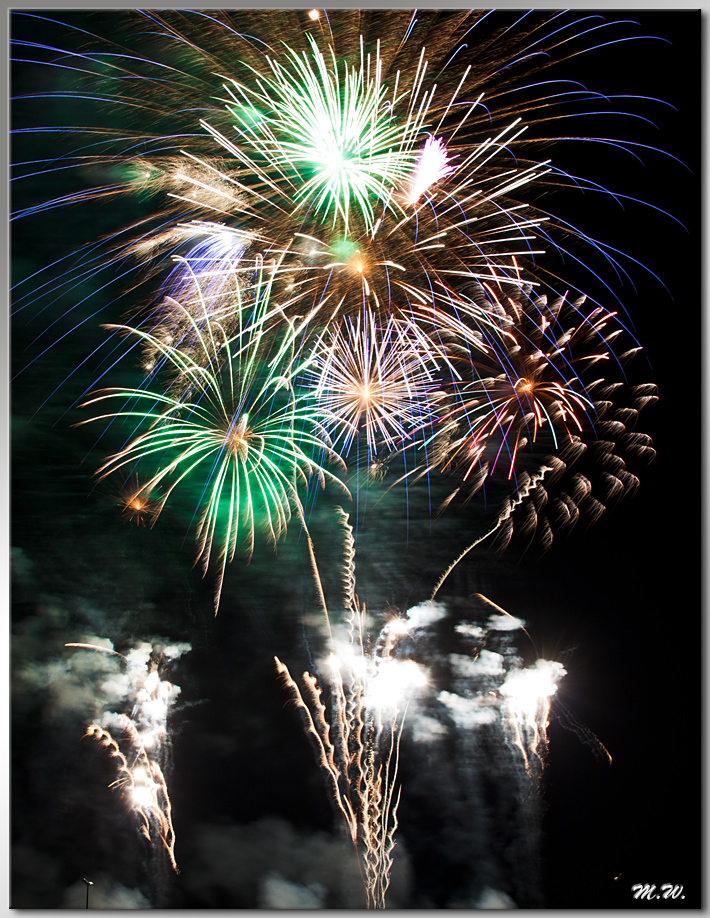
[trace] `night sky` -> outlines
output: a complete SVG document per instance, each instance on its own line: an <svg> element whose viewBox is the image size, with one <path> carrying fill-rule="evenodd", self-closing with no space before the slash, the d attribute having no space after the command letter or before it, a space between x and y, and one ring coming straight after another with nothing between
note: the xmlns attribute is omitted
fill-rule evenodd
<svg viewBox="0 0 710 918"><path fill-rule="evenodd" d="M119 267L82 275L80 259L57 260L141 217L151 202L117 197L43 211L12 224L12 271L18 299L12 324L11 444L12 908L82 908L89 878L96 908L363 908L357 861L342 835L302 724L274 670L275 654L296 674L316 666L323 642L305 542L294 524L276 552L262 543L249 566L237 559L227 570L219 614L214 616L212 579L194 566L190 505L169 504L153 529L123 521L111 489L96 484L92 472L116 445L94 425L74 427L85 416L77 405L112 363L100 323L119 319L132 295ZM623 207L610 200L567 191L551 194L549 207L637 262L625 261L634 284L606 274L644 351L635 364L639 381L656 383L661 399L642 413L639 429L651 435L658 455L647 467L639 465L640 489L587 528L583 523L544 554L513 539L509 552L476 550L451 575L440 597L450 612L416 647L440 691L450 686L444 654L459 651L454 622L479 620L478 592L526 623L530 639L518 633L516 652L526 660L559 660L567 671L552 707L545 770L528 783L496 733L451 733L447 745L421 742L405 731L402 742L400 823L388 905L397 908L474 908L486 889L495 891L497 908L649 908L632 897L634 883L683 885L673 908L700 908L700 529L699 12L620 14L638 24L622 33L663 38L631 41L566 62L566 75L602 93L627 95L617 105L654 123L599 114L570 129L657 147L670 156L639 146L640 161L609 146L575 143L542 149L558 166L630 196ZM168 774L180 874L140 837L105 752L82 734L100 704L101 674L114 671L104 655L64 647L91 638L107 638L123 654L137 641L191 644L166 676L182 689L170 714L171 760ZM425 600L448 563L478 535L495 502L458 504L432 522L427 491L409 494L374 484L358 509L357 591L378 625ZM339 595L341 548L331 520L339 497L325 489L308 518L327 598ZM14 211L111 179L88 168L28 176L12 188ZM14 126L91 124L82 102L39 97L14 103ZM61 71L25 61L33 50L21 47L13 67L13 97L63 91ZM47 160L62 154L63 133L18 134L13 161ZM53 45L64 33L51 23L17 17L14 36ZM72 21L107 35L116 11L91 20L75 12ZM130 364L110 371L101 385L136 376ZM71 268L76 285L59 285L55 278ZM34 285L38 296L20 299Z"/></svg>

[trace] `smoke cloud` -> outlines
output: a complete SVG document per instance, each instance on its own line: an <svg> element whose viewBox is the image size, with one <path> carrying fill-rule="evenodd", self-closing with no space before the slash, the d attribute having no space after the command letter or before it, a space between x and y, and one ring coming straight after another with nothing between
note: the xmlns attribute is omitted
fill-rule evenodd
<svg viewBox="0 0 710 918"><path fill-rule="evenodd" d="M182 878L190 894L208 908L270 908L321 909L364 908L364 893L355 851L349 840L320 832L307 832L274 816L246 825L201 825L183 845L190 846L186 858L191 865ZM402 843L395 847L392 880L388 894L388 907L402 907L406 904L410 881L410 866Z"/></svg>

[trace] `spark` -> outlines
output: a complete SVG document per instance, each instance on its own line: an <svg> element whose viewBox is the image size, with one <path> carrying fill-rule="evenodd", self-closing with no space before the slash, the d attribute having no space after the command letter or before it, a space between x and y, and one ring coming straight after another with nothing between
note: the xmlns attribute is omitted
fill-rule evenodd
<svg viewBox="0 0 710 918"><path fill-rule="evenodd" d="M529 757L534 754L541 760L541 749L546 748L551 697L556 693L559 680L567 673L560 663L553 661L537 660L533 666L509 672L499 690L503 700L503 712L515 744L520 750L525 762L526 769L530 769Z"/></svg>
<svg viewBox="0 0 710 918"><path fill-rule="evenodd" d="M150 486L136 482L132 484L128 484L121 490L120 503L122 510L122 516L125 520L135 522L137 526L145 526L146 522L152 525L155 521L159 512L159 501L152 497Z"/></svg>
<svg viewBox="0 0 710 918"><path fill-rule="evenodd" d="M277 673L296 704L307 732L313 742L317 760L331 793L331 798L358 855L362 868L367 908L384 908L393 859L400 792L397 786L401 736L409 700L428 683L426 674L415 661L392 659L397 633L406 633L406 627L398 628L391 621L383 630L369 651L364 647L366 612L354 592L354 544L347 516L341 510L339 518L345 534L345 621L347 640L339 642L330 636L331 651L322 668L326 694L314 675L305 671L300 688L285 664L275 657Z"/></svg>
<svg viewBox="0 0 710 918"><path fill-rule="evenodd" d="M82 643L68 643L69 647L99 651L120 657L123 666L122 695L127 709L119 712L105 711L100 722L88 724L85 735L94 739L114 761L118 777L110 786L123 790L130 808L139 817L139 832L151 844L157 841L161 844L174 870L178 871L175 855L175 834L172 818L172 808L164 771L169 742L167 722L171 707L180 692L180 688L161 677L158 668L162 662L174 660L190 649L190 645L171 645L161 650L157 645L140 643L123 655L100 645Z"/></svg>
<svg viewBox="0 0 710 918"><path fill-rule="evenodd" d="M406 197L406 202L411 205L416 203L422 195L434 184L455 171L455 167L449 164L448 153L442 140L431 137L426 142L425 146L416 163L415 170Z"/></svg>
<svg viewBox="0 0 710 918"><path fill-rule="evenodd" d="M434 349L413 323L405 325L391 318L383 329L378 329L374 312L368 311L365 315L325 333L316 345L306 379L312 387L316 414L336 445L342 440L344 456L348 453L353 441L364 427L368 452L368 462L372 463L382 449L391 450L401 443L412 438L414 431L432 420L439 397L437 393L437 361L446 360L441 349Z"/></svg>
<svg viewBox="0 0 710 918"><path fill-rule="evenodd" d="M200 517L197 526L198 557L206 574L212 557L214 544L218 541L215 608L217 612L226 567L235 555L239 536L243 534L247 559L254 549L258 517L274 545L285 533L293 505L300 507L296 488L314 474L321 483L339 480L307 455L305 449L333 454L326 441L305 429L309 421L307 403L294 392L294 379L301 368L291 360L292 337L275 342L267 333L270 284L253 290L257 308L253 321L245 322L242 309L237 316L241 326L231 341L219 322L206 322L201 328L188 309L176 303L179 316L185 320L195 337L194 355L143 330L126 327L122 329L160 351L166 372L172 377L165 393L144 389L107 389L91 397L85 406L121 399L124 406L115 412L97 415L91 419L135 419L146 429L132 437L122 449L105 461L96 474L101 478L137 464L158 464L132 498L141 499L155 489L164 492L154 512L156 519L177 487L199 481Z"/></svg>

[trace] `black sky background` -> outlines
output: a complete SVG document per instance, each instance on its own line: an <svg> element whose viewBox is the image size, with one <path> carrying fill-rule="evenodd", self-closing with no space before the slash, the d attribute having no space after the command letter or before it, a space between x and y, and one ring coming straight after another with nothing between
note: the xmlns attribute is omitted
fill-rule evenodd
<svg viewBox="0 0 710 918"><path fill-rule="evenodd" d="M95 491L91 475L97 463L94 428L70 426L80 417L72 405L96 377L91 359L41 408L45 399L102 339L100 314L18 375L12 387L12 761L13 907L66 908L68 890L93 875L152 898L158 908L253 908L259 904L258 879L272 871L302 886L323 883L332 907L350 907L358 885L348 850L336 839L337 827L310 747L272 667L276 653L297 672L310 665L314 600L305 549L294 526L276 555L264 548L248 568L235 562L227 573L220 613L213 618L211 581L192 568L192 543L178 510L168 510L153 530L125 525L108 494ZM562 708L552 716L548 762L540 787L543 831L539 889L528 891L502 875L497 886L527 908L641 908L630 893L633 883L683 884L685 896L673 908L700 907L700 832L701 642L699 574L701 325L699 224L700 18L698 11L616 13L639 24L635 33L669 40L630 42L574 62L574 78L598 90L659 98L670 104L629 103L657 123L658 131L621 119L589 118L588 131L654 143L686 164L648 150L638 165L628 155L578 144L550 153L561 166L668 211L683 225L644 207L560 195L553 204L590 234L629 254L659 275L669 292L638 266L632 272L636 288L616 286L650 364L643 380L658 383L660 402L643 413L640 429L652 435L658 456L641 475L641 490L585 531L582 527L544 556L479 552L448 581L446 597L453 602L479 591L525 622L540 656L561 660L569 672L558 693L566 709L604 743L614 759L610 767L573 733ZM49 675L53 661L67 661L64 644L92 631L125 650L133 639L161 637L193 644L170 676L183 690L173 717L173 766L170 783L181 875L173 878L145 849L118 794L108 790L112 770L103 753L82 736L81 708L59 702ZM358 543L358 591L371 610L406 609L423 598L472 532L462 509L430 526L416 504L404 532L402 495L379 503ZM454 907L482 885L473 835L455 840L436 824L437 774L414 747L403 759L400 847L391 890L395 908ZM134 214L97 202L19 221L12 230L12 267L15 282ZM43 350L34 337L73 303L73 294L63 293L59 301L17 313L12 328L13 374ZM330 595L338 591L337 546L329 544L328 507L336 498L326 495L312 517L312 533ZM480 799L489 818L483 838L505 840L522 813L496 818L495 795ZM61 176L28 180L13 192L15 206L54 195ZM47 68L16 64L13 95L44 86ZM22 103L21 123L31 123L48 100ZM77 321L72 312L40 340L56 340ZM118 280L92 297L96 307L120 291ZM77 104L67 102L57 121L76 124ZM55 141L40 134L30 145L48 156ZM24 139L16 144L22 159L31 148ZM34 22L32 35L54 32ZM100 285L87 278L82 293Z"/></svg>

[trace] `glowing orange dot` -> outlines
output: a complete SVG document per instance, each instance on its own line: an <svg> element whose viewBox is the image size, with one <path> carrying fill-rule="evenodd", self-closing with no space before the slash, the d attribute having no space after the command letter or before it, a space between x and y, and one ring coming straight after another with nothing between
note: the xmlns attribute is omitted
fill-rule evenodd
<svg viewBox="0 0 710 918"><path fill-rule="evenodd" d="M313 9L309 11L309 18L314 21L319 19L320 17L320 13L317 9Z"/></svg>

